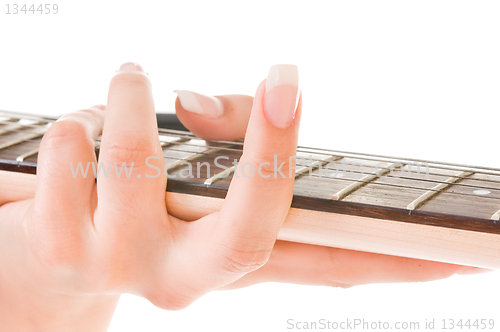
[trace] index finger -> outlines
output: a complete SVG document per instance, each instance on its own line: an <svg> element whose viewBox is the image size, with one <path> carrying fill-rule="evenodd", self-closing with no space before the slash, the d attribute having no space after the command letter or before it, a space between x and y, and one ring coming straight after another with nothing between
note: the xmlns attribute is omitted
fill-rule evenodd
<svg viewBox="0 0 500 332"><path fill-rule="evenodd" d="M268 259L281 226L289 210L293 194L294 177L293 166L296 153L301 106L297 67L293 65L276 65L271 68L267 80L260 85L256 94L245 139L242 157L231 182L226 199L218 217L217 226L218 243L222 246L223 253L232 263L237 262L236 272L248 272L264 264ZM248 271L237 271L242 269Z"/></svg>

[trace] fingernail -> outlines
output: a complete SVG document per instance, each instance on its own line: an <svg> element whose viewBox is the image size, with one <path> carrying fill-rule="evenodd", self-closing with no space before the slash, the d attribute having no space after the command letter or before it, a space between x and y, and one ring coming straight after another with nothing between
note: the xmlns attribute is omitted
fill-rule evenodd
<svg viewBox="0 0 500 332"><path fill-rule="evenodd" d="M269 121L274 125L281 128L285 128L291 125L295 116L295 113L298 101L299 91L298 68L294 65L289 65L281 64L279 65L275 65L270 68L268 76L266 80L265 109L265 113Z"/></svg>
<svg viewBox="0 0 500 332"><path fill-rule="evenodd" d="M468 266L456 272L458 273L455 274L465 275L474 274L478 274L482 273L491 272L492 270L482 268L474 267L468 267Z"/></svg>
<svg viewBox="0 0 500 332"><path fill-rule="evenodd" d="M106 108L106 106L102 104L98 104L91 107L92 108L98 109L104 111Z"/></svg>
<svg viewBox="0 0 500 332"><path fill-rule="evenodd" d="M122 64L119 69L121 71L137 71L144 72L143 68L138 64L136 63L131 62L127 62L123 64Z"/></svg>
<svg viewBox="0 0 500 332"><path fill-rule="evenodd" d="M185 90L176 90L175 93L177 93L180 102L183 108L187 111L203 115L215 119L220 117L223 113L223 106L221 101L215 97L203 95L201 94Z"/></svg>

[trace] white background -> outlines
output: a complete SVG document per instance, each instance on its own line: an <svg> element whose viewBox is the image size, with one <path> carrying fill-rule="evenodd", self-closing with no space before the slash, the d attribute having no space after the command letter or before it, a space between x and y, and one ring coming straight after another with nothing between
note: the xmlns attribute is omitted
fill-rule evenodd
<svg viewBox="0 0 500 332"><path fill-rule="evenodd" d="M0 2L0 109L55 115L106 102L107 85L112 74L125 61L137 61L149 72L153 85L157 111L173 111L175 89L187 89L206 94L253 93L271 65L277 63L293 63L299 66L304 103L300 144L351 151L500 167L496 133L500 117L500 3L495 1L255 1L248 2L222 1L58 1L29 3L58 3L60 12L55 15L26 14L6 15L6 3L23 5L20 1ZM444 281L408 284L368 285L348 289L272 284L265 284L236 291L209 294L185 310L174 313L157 309L146 301L129 295L123 296L109 331L283 331L287 330L286 320L344 320L358 318L373 321L421 321L436 319L436 331L442 318L467 319L496 318L496 328L500 328L499 300L500 274L495 272L476 276L456 276Z"/></svg>

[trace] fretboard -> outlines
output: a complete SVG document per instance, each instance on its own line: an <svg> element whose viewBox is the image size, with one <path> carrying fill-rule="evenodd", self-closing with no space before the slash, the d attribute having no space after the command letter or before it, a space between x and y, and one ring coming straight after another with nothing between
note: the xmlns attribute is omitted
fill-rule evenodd
<svg viewBox="0 0 500 332"><path fill-rule="evenodd" d="M467 165L339 151L299 146L297 152L293 207L303 209L429 225L487 233L500 234L500 169ZM159 137L169 176L167 191L219 198L224 198L234 173L233 162L241 157L243 141L205 141L185 131L159 128ZM52 118L0 111L0 170L35 174L39 144L45 132L56 119ZM96 153L99 154L99 139L96 143Z"/></svg>

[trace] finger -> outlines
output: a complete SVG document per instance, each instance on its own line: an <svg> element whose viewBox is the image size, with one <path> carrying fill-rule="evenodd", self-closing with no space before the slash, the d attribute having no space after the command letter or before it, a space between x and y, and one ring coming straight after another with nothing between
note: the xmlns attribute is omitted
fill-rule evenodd
<svg viewBox="0 0 500 332"><path fill-rule="evenodd" d="M278 233L289 210L293 193L294 174L290 157L296 154L301 105L299 95L297 66L292 65L278 65L271 67L267 80L261 83L257 91L245 139L242 157L231 182L226 199L217 219L214 242L219 249L220 257L237 273L255 269L266 262L272 249Z"/></svg>
<svg viewBox="0 0 500 332"><path fill-rule="evenodd" d="M456 274L482 273L489 270L444 263L357 251L283 241L277 241L269 260L262 268L248 274L224 288L228 289L244 287L263 282L281 282L299 284L344 287L349 287L362 284L392 282L411 282L436 280L446 278Z"/></svg>
<svg viewBox="0 0 500 332"><path fill-rule="evenodd" d="M166 184L166 177L163 171L163 157L159 141L150 80L139 65L127 63L120 67L110 82L106 115L100 149L99 162L102 171L98 175L98 181L97 188L99 196L99 208L101 212L133 214L129 211L147 210L149 205L162 202ZM148 165L155 165L159 169L154 169ZM153 202L156 197L159 202Z"/></svg>
<svg viewBox="0 0 500 332"><path fill-rule="evenodd" d="M70 113L62 116L50 127L42 139L38 156L37 175L38 180L35 198L35 206L40 213L50 212L51 219L58 215L55 219L68 222L75 218L68 218L68 214L82 216L92 212L90 204L82 204L82 202L89 202L94 196L95 179L92 169L92 163L96 164L95 151L95 141L102 131L105 106L99 105L91 108ZM45 208L54 204L65 208L51 209Z"/></svg>
<svg viewBox="0 0 500 332"><path fill-rule="evenodd" d="M204 139L235 140L244 138L246 131L253 103L253 97L244 95L239 95L207 96L193 92L184 90L175 91L178 95L175 106L179 120L195 135Z"/></svg>
<svg viewBox="0 0 500 332"><path fill-rule="evenodd" d="M264 176L242 177L240 165L235 173L222 208L219 212L211 214L191 223L184 223L170 217L176 232L174 241L177 249L170 253L169 263L176 268L169 270L169 278L178 281L178 288L169 296L182 308L203 294L234 281L243 275L260 267L267 261L280 228L289 210L293 191L294 176L289 177L288 169L289 156L295 156L301 108L301 101L296 99L299 94L297 67L289 65L271 67L266 97L266 81L262 82L257 90L247 130L241 163L255 165L266 163L259 173ZM279 166L283 160L286 165L279 168L286 176L273 178L274 155ZM285 82L273 79L280 73L289 79ZM180 294L177 289L184 290Z"/></svg>

